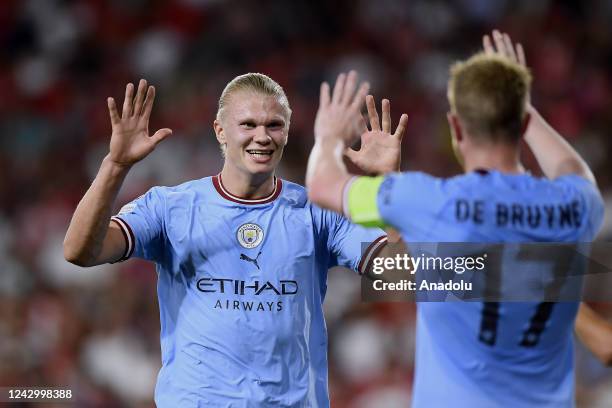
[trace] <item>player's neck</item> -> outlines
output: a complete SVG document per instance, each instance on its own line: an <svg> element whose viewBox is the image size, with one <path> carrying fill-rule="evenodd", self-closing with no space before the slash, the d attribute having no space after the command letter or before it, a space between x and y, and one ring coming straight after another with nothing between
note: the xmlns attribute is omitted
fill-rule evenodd
<svg viewBox="0 0 612 408"><path fill-rule="evenodd" d="M247 199L254 199L265 198L274 192L274 174L249 174L234 168L226 163L221 172L221 177L224 188L230 193L235 196Z"/></svg>
<svg viewBox="0 0 612 408"><path fill-rule="evenodd" d="M497 145L479 149L474 149L470 151L469 155L465 155L464 169L466 173L478 170L496 170L503 173L509 173L514 174L523 173L524 169L520 163L519 152L515 147L502 145Z"/></svg>

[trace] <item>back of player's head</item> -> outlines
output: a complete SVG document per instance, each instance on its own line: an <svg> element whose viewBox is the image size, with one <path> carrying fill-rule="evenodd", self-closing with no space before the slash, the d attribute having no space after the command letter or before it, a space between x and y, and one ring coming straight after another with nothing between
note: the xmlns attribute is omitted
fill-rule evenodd
<svg viewBox="0 0 612 408"><path fill-rule="evenodd" d="M261 94L268 96L272 96L276 97L285 110L287 115L288 120L291 115L291 109L286 95L282 87L275 81L266 75L259 73L248 73L236 77L229 82L224 89L219 99L217 115L217 120L221 119L224 109L227 105L231 95L239 91L248 91Z"/></svg>
<svg viewBox="0 0 612 408"><path fill-rule="evenodd" d="M462 125L470 136L477 140L485 142L494 142L515 143L521 138L527 100L530 91L531 75L526 68L506 58L494 55L479 53L465 61L457 62L451 66L448 88L448 97L452 113L457 115Z"/></svg>

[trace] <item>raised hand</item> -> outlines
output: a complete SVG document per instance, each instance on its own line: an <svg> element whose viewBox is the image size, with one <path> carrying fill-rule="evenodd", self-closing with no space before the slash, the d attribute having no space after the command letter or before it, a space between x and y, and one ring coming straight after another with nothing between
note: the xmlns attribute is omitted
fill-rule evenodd
<svg viewBox="0 0 612 408"><path fill-rule="evenodd" d="M366 103L371 130L368 130L363 123L361 138L361 147L359 151L348 148L345 152L346 156L363 172L367 174L383 174L395 171L399 171L401 160L401 142L405 132L408 119L407 114L402 114L398 125L394 133L391 135L391 127L390 102L386 99L382 99L382 120L380 120L378 114L374 98L371 94L366 97Z"/></svg>
<svg viewBox="0 0 612 408"><path fill-rule="evenodd" d="M364 98L370 88L367 82L360 85L359 89L355 92L357 85L357 72L351 71L347 74L343 73L339 74L336 81L332 95L330 97L330 86L326 81L321 85L320 96L320 103L315 122L315 137L319 140L338 140L342 141L349 146L358 134L358 130L362 125L363 120L360 113Z"/></svg>
<svg viewBox="0 0 612 408"><path fill-rule="evenodd" d="M116 164L128 167L143 159L155 149L156 145L172 133L171 129L166 128L160 129L150 136L148 126L155 96L155 87L146 85L148 81L141 79L134 99L134 87L132 83L127 84L121 118L119 115L114 98L109 97L107 101L112 125L112 130L109 159Z"/></svg>
<svg viewBox="0 0 612 408"><path fill-rule="evenodd" d="M489 55L498 55L507 58L512 61L519 64L524 67L527 67L526 62L525 53L523 47L520 43L513 44L510 36L506 33L502 33L497 30L493 30L491 37L488 35L483 35L483 48L485 53ZM532 111L533 107L531 104L530 98L528 95L527 106L527 111Z"/></svg>
<svg viewBox="0 0 612 408"><path fill-rule="evenodd" d="M483 47L486 54L499 55L507 58L523 66L526 66L526 62L524 50L521 44L517 43L515 47L507 33L502 33L496 29L492 33L492 38L488 35L483 35Z"/></svg>

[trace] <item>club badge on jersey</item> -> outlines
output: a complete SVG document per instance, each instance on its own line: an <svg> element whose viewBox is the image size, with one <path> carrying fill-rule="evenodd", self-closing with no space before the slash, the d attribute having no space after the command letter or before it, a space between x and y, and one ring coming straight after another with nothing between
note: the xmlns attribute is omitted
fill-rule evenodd
<svg viewBox="0 0 612 408"><path fill-rule="evenodd" d="M256 247L262 243L264 236L264 232L262 228L258 225L253 223L247 223L240 226L237 232L237 240L241 246L247 249L251 249Z"/></svg>

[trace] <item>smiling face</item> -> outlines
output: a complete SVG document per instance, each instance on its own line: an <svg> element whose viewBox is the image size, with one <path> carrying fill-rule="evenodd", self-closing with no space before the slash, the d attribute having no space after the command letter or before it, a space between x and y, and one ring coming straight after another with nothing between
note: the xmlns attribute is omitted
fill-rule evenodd
<svg viewBox="0 0 612 408"><path fill-rule="evenodd" d="M214 123L215 131L219 143L224 145L226 165L249 175L261 175L272 174L278 165L288 138L289 118L289 112L279 101L278 97L249 90L239 90L230 95L221 115Z"/></svg>

